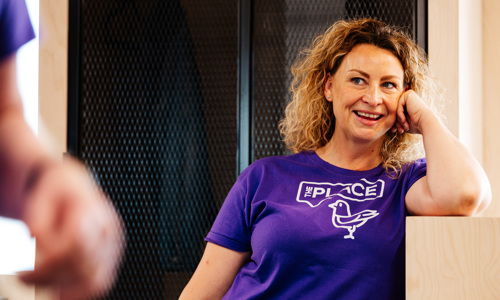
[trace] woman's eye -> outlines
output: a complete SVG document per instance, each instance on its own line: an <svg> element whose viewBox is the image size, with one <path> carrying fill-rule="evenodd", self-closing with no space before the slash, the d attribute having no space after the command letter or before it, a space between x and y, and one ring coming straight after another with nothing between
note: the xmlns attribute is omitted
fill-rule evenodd
<svg viewBox="0 0 500 300"><path fill-rule="evenodd" d="M386 88L392 88L390 89L395 88L396 88L396 84L395 84L391 82L385 82L381 85Z"/></svg>
<svg viewBox="0 0 500 300"><path fill-rule="evenodd" d="M358 77L353 77L355 78L351 78L351 82L352 82L357 85L363 84L364 82L364 80L363 79Z"/></svg>

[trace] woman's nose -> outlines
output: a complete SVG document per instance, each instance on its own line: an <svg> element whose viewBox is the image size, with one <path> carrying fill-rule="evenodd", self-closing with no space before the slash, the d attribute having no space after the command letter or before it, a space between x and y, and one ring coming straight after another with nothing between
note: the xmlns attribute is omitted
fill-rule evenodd
<svg viewBox="0 0 500 300"><path fill-rule="evenodd" d="M363 101L370 105L371 106L376 106L382 103L381 93L380 92L377 86L369 86L366 90L365 94L363 96Z"/></svg>

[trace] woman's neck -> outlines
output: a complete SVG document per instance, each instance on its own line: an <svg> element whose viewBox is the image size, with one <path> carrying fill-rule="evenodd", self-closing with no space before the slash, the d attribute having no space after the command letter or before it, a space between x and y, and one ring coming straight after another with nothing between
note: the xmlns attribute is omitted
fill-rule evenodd
<svg viewBox="0 0 500 300"><path fill-rule="evenodd" d="M382 161L380 153L382 144L382 140L369 143L357 143L352 141L348 142L337 140L334 135L331 140L323 147L316 150L317 155L322 159L331 164L341 168L352 170L359 170L359 171L372 169L378 166Z"/></svg>

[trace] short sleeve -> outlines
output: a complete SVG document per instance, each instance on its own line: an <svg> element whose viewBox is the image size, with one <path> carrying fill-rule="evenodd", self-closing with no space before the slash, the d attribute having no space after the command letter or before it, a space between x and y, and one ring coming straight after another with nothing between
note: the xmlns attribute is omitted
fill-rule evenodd
<svg viewBox="0 0 500 300"><path fill-rule="evenodd" d="M25 1L23 0L0 0L0 60L2 60L10 55L14 54L20 47L35 37L35 35L30 20Z"/></svg>
<svg viewBox="0 0 500 300"><path fill-rule="evenodd" d="M407 190L409 190L413 184L423 177L426 176L427 167L425 158L423 158L415 161L409 166L405 175L405 179Z"/></svg>
<svg viewBox="0 0 500 300"><path fill-rule="evenodd" d="M211 242L232 250L240 252L251 251L250 240L251 238L249 222L249 213L250 205L245 187L245 176L242 174L230 191L224 202L212 227L205 239L205 241Z"/></svg>

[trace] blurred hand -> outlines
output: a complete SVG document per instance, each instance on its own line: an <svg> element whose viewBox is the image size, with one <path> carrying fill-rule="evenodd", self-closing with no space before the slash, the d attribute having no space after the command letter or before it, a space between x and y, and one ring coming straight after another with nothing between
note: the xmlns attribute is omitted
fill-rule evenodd
<svg viewBox="0 0 500 300"><path fill-rule="evenodd" d="M122 222L106 195L99 189L84 166L80 163L73 159L67 159L64 163L45 170L28 196L23 220L36 238L36 258L34 270L21 274L21 279L27 283L54 287L60 289L61 300L82 299L102 294L108 290L113 284L122 253L124 240Z"/></svg>

